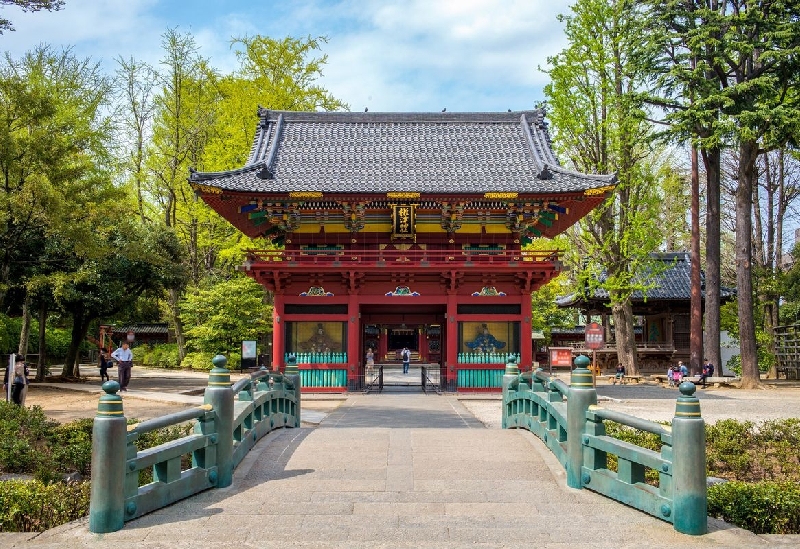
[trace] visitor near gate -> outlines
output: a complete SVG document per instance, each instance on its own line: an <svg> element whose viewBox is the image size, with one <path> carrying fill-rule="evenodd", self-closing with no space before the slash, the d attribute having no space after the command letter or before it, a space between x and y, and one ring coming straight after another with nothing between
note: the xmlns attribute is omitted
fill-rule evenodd
<svg viewBox="0 0 800 549"><path fill-rule="evenodd" d="M373 375L374 367L374 354L371 347L367 349L366 357L366 373L369 378Z"/></svg>
<svg viewBox="0 0 800 549"><path fill-rule="evenodd" d="M408 348L404 347L401 354L403 366L403 374L408 374L410 365L410 352Z"/></svg>
<svg viewBox="0 0 800 549"><path fill-rule="evenodd" d="M99 353L99 368L101 380L101 384L105 381L109 381L110 379L108 372L109 361L105 354L105 350L101 349Z"/></svg>
<svg viewBox="0 0 800 549"><path fill-rule="evenodd" d="M616 384L618 380L621 384L622 383L624 379L625 369L623 364L618 364L615 371L615 376L612 382L612 384Z"/></svg>
<svg viewBox="0 0 800 549"><path fill-rule="evenodd" d="M27 392L29 372L24 360L23 355L19 354L14 356L14 363L12 367L7 368L5 372L3 389L10 401L17 405L24 406L24 404Z"/></svg>
<svg viewBox="0 0 800 549"><path fill-rule="evenodd" d="M708 359L704 359L704 364L702 370L702 374L699 376L698 383L702 383L702 387L706 388L707 382L707 377L713 377L714 371L714 367Z"/></svg>
<svg viewBox="0 0 800 549"><path fill-rule="evenodd" d="M118 372L118 379L120 386L120 391L127 391L127 387L130 380L133 361L133 355L127 342L123 342L121 347L115 350L110 356L117 362Z"/></svg>

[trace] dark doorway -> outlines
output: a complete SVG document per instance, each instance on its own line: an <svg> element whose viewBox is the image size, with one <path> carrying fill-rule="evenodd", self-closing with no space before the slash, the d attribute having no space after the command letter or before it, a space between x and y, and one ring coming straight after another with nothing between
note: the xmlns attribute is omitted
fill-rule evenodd
<svg viewBox="0 0 800 549"><path fill-rule="evenodd" d="M401 327L391 328L387 329L388 341L388 350L389 352L402 350L405 347L412 351L419 351L418 344L419 346L418 327L416 326L410 327L402 326Z"/></svg>

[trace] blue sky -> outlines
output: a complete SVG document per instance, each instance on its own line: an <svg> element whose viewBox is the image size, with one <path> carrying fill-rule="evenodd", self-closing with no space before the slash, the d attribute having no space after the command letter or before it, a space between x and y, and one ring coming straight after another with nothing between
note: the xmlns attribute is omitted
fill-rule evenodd
<svg viewBox="0 0 800 549"><path fill-rule="evenodd" d="M61 12L25 14L15 8L3 7L3 15L12 21L17 30L0 35L0 50L17 57L41 42L73 47L77 55L101 61L107 70L113 71L115 56L132 57L158 64L161 35L169 27L192 33L213 66L226 73L235 65L228 41L233 36L260 34L276 38L326 35L330 39L322 51L329 56L321 84L356 111L369 107L370 111L497 111L528 109L543 98L542 90L548 79L538 68L567 44L556 16L568 12L568 0L285 0L281 2L270 0L68 0Z"/></svg>

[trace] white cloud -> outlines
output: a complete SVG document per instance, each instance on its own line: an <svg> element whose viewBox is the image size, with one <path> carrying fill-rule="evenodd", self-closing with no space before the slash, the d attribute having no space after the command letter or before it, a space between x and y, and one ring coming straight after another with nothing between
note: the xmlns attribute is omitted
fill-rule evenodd
<svg viewBox="0 0 800 549"><path fill-rule="evenodd" d="M556 14L568 10L567 2L540 0L307 0L255 2L245 0L221 2L199 1L188 5L179 0L68 0L62 12L18 13L7 9L3 13L15 23L17 31L0 36L0 48L18 56L40 42L75 46L75 53L103 60L108 70L114 70L112 59L118 55L131 56L156 64L161 56L161 36L165 29L178 26L181 32L191 31L204 57L210 58L213 66L224 72L232 69L236 62L229 46L230 37L259 33L277 38L327 35L331 41L322 50L329 57L321 84L355 110L392 111L437 111L446 106L450 111L523 109L532 107L547 79L537 68L566 45Z"/></svg>

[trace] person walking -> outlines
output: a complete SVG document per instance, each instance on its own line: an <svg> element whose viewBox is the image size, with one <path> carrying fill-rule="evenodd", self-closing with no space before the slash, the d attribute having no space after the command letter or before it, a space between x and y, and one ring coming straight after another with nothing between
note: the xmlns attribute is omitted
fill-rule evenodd
<svg viewBox="0 0 800 549"><path fill-rule="evenodd" d="M14 366L6 369L3 388L5 393L10 395L10 401L17 405L24 406L25 399L29 382L29 372L24 360L23 355L17 354L14 358Z"/></svg>
<svg viewBox="0 0 800 549"><path fill-rule="evenodd" d="M127 342L123 342L121 347L112 352L111 357L117 362L118 372L118 379L120 386L120 391L127 391L127 387L130 380L133 361L133 355L128 343Z"/></svg>
<svg viewBox="0 0 800 549"><path fill-rule="evenodd" d="M366 366L366 375L368 380L371 380L374 374L374 357L373 348L369 347L365 356Z"/></svg>
<svg viewBox="0 0 800 549"><path fill-rule="evenodd" d="M108 372L109 361L105 354L105 350L101 349L99 352L99 366L101 381L101 385L104 381L109 381L110 379Z"/></svg>
<svg viewBox="0 0 800 549"><path fill-rule="evenodd" d="M403 367L403 374L408 374L410 365L410 352L408 348L404 347L401 354Z"/></svg>

